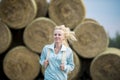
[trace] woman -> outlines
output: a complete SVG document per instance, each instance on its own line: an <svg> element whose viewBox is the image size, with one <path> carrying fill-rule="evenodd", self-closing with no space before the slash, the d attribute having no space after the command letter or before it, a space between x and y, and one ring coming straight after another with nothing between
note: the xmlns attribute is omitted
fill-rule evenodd
<svg viewBox="0 0 120 80"><path fill-rule="evenodd" d="M56 26L54 32L54 42L52 44L48 45L45 46L42 51L40 59L40 64L45 67L45 69L44 80L67 80L67 76L68 72L72 71L74 68L73 54L72 51L69 46L67 42L68 38L70 40L76 40L76 38L74 36L74 32L70 31L70 29L65 27L64 25L59 25L61 26Z"/></svg>

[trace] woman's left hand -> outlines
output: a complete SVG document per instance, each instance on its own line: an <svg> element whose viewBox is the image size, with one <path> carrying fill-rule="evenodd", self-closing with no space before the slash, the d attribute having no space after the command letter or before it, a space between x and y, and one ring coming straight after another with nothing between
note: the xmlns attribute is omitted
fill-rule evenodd
<svg viewBox="0 0 120 80"><path fill-rule="evenodd" d="M60 66L60 69L63 70L64 70L64 66L63 62Z"/></svg>

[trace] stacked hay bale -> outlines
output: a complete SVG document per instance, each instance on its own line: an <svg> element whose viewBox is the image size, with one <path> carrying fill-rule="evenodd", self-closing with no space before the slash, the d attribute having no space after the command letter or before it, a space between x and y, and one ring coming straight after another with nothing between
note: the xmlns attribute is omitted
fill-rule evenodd
<svg viewBox="0 0 120 80"><path fill-rule="evenodd" d="M102 52L108 47L109 39L107 35L105 30L104 30L103 26L100 25L96 23L91 21L91 22L89 21L85 21L87 22L84 22L78 25L74 30L74 31L76 35L77 40L78 40L77 42L73 42L71 45L76 52L81 56L85 58L93 58L97 55Z"/></svg>
<svg viewBox="0 0 120 80"><path fill-rule="evenodd" d="M99 22L94 19L90 18L85 18L83 22L85 22L90 21L91 23L91 21L99 24Z"/></svg>
<svg viewBox="0 0 120 80"><path fill-rule="evenodd" d="M82 22L85 17L85 7L82 0L51 0L49 7L49 15L52 20L55 21L58 25L62 25L63 24L69 27L71 28L69 29L74 29L78 24Z"/></svg>
<svg viewBox="0 0 120 80"><path fill-rule="evenodd" d="M0 64L4 67L0 67L3 71L4 77L6 77L13 80L13 79L18 80L31 80L36 79L43 80L44 76L43 75L44 70L39 68L41 68L41 67L39 63L39 57L43 47L45 45L53 42L53 31L55 26L63 24L68 27L72 30L75 31L76 37L78 41L73 43L73 42L68 41L74 53L75 69L69 75L69 79L67 80L87 80L91 79L91 77L96 80L98 80L95 75L97 68L93 68L99 66L99 64L96 65L98 66L93 65L96 64L93 59L95 58L100 55L107 49L109 42L109 40L106 31L105 31L103 26L95 20L90 18L85 17L86 13L85 4L84 6L83 0L51 0L49 4L48 4L46 0L1 0L0 5L0 16L1 20L0 25L0 56L2 56L1 60L0 58ZM91 69L91 74L89 71L90 67L91 64ZM107 80L107 79L111 80L109 78L104 78ZM112 72L116 74L118 73L116 72ZM112 79L116 79L114 76ZM101 74L100 76L104 73L99 73ZM93 61L92 65L91 63L92 61L93 60ZM118 75L117 78L119 78Z"/></svg>
<svg viewBox="0 0 120 80"><path fill-rule="evenodd" d="M12 35L10 30L7 25L0 21L0 54L1 54L6 51L9 47L11 43L12 39Z"/></svg>
<svg viewBox="0 0 120 80"><path fill-rule="evenodd" d="M27 46L32 50L39 53L41 52L44 45L48 44L53 42L53 32L54 28L56 25L53 21L47 18L40 17L42 18L37 18L30 23L25 29L24 31L23 38L24 42L26 45Z"/></svg>
<svg viewBox="0 0 120 80"><path fill-rule="evenodd" d="M2 0L0 4L0 16L3 22L7 24L8 25L10 25L8 26L15 29L19 29L24 27L32 21L35 17L37 12L37 8L36 4L34 0L25 0L27 1L23 0L11 0L13 1L9 0Z"/></svg>
<svg viewBox="0 0 120 80"><path fill-rule="evenodd" d="M39 56L25 47L23 46L18 46L14 48L9 51L6 55L4 59L3 66L4 71L7 76L10 80L31 80L35 79L38 74L40 70L40 66L38 62L39 60Z"/></svg>
<svg viewBox="0 0 120 80"><path fill-rule="evenodd" d="M119 80L120 78L119 74L120 72L120 49L114 48L108 48L108 49L104 51L104 52L100 54L96 57L94 59L91 64L90 68L90 72L93 80Z"/></svg>
<svg viewBox="0 0 120 80"><path fill-rule="evenodd" d="M46 4L45 6L47 6L47 2L45 0L36 1L35 3L35 0L26 0L28 1L20 0L1 0L0 5L0 28L1 32L0 47L0 54L3 54L1 55L0 56L3 58L0 58L0 65L4 66L2 67L0 67L0 70L4 72L0 72L0 74L4 74L3 75L0 79L4 79L19 80L32 80L36 78L40 72L39 55L32 51L24 45L23 38L23 36L24 28L35 19L36 16L38 11L36 10L39 9L39 10L41 9L37 7L37 3L39 4L43 2L45 3L46 2ZM44 10L45 12L37 16L41 16L46 14L47 10ZM43 5L42 5L41 11L43 11L44 8L42 7ZM20 45L24 46L26 47L19 47ZM44 7L46 8L48 7ZM7 27L8 25L8 29Z"/></svg>

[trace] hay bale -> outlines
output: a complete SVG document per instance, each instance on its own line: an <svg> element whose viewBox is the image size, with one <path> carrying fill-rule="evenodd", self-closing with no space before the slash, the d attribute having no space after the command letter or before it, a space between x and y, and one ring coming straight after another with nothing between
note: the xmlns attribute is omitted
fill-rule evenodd
<svg viewBox="0 0 120 80"><path fill-rule="evenodd" d="M39 17L46 16L48 8L48 4L46 0L35 0L37 5L37 16L35 17Z"/></svg>
<svg viewBox="0 0 120 80"><path fill-rule="evenodd" d="M38 74L40 70L39 57L39 56L25 47L23 46L18 46L14 48L7 53L5 57L3 62L3 66L4 72L9 79L12 80L34 80L35 78Z"/></svg>
<svg viewBox="0 0 120 80"><path fill-rule="evenodd" d="M9 47L11 43L12 39L12 35L10 30L7 25L0 21L0 54L1 54L6 51Z"/></svg>
<svg viewBox="0 0 120 80"><path fill-rule="evenodd" d="M50 18L54 21L59 25L63 24L69 27L71 28L69 29L74 29L78 24L82 22L85 17L85 7L82 0L51 0L49 7L49 14Z"/></svg>
<svg viewBox="0 0 120 80"><path fill-rule="evenodd" d="M9 27L16 29L19 29L24 27L33 20L36 15L37 9L36 4L34 0L2 0L0 4L0 16L3 22L4 22L9 25Z"/></svg>
<svg viewBox="0 0 120 80"><path fill-rule="evenodd" d="M95 57L91 64L90 71L90 75L91 73L92 80L120 80L120 49L114 48L109 48L104 52Z"/></svg>
<svg viewBox="0 0 120 80"><path fill-rule="evenodd" d="M103 26L100 25L92 22L85 22L81 24L80 24L74 29L76 36L76 37L78 41L74 42L71 42L71 45L72 47L78 54L79 55L82 57L87 58L92 58L94 57L105 50L108 46L109 39L103 27Z"/></svg>
<svg viewBox="0 0 120 80"><path fill-rule="evenodd" d="M24 42L26 45L28 47L32 50L39 53L41 52L44 45L48 44L53 42L53 32L54 28L56 25L53 21L47 18L38 18L33 21L32 22L32 23L27 26L24 31L23 38Z"/></svg>
<svg viewBox="0 0 120 80"><path fill-rule="evenodd" d="M96 19L88 18L86 18L82 21L84 22L91 21L96 23L99 24L98 21L94 20Z"/></svg>

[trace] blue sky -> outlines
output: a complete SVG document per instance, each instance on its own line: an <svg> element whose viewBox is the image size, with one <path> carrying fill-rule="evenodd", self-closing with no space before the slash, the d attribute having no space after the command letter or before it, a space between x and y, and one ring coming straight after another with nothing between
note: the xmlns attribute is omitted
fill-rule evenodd
<svg viewBox="0 0 120 80"><path fill-rule="evenodd" d="M120 1L120 0L83 0L84 4L85 4L86 14L86 18L91 18L97 20L103 27L104 25L104 28L108 34L111 38L114 38L116 34L116 32L119 32L120 34L120 6L119 8L120 4L119 5Z"/></svg>

